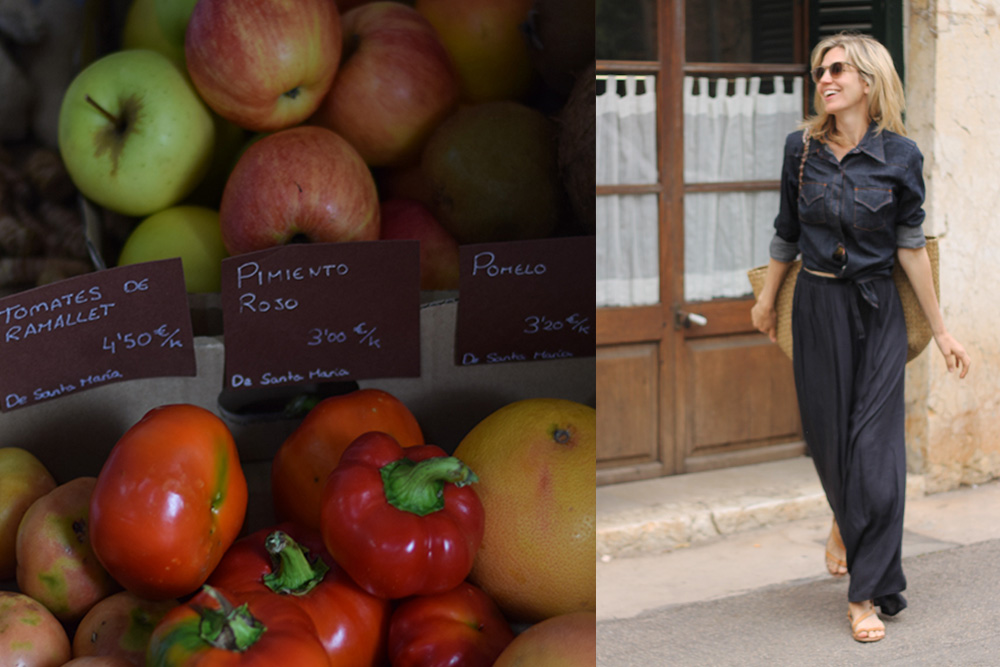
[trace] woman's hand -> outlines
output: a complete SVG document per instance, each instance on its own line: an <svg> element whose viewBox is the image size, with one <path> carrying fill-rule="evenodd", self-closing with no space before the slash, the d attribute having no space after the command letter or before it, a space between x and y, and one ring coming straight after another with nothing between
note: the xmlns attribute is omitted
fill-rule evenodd
<svg viewBox="0 0 1000 667"><path fill-rule="evenodd" d="M763 333L767 334L772 342L777 342L776 328L777 324L777 316L775 308L775 303L779 289L791 265L791 262L781 262L772 258L770 258L763 286L757 296L756 302L751 311L751 317L753 326Z"/></svg>
<svg viewBox="0 0 1000 667"><path fill-rule="evenodd" d="M959 378L962 379L967 375L971 364L971 358L962 345L952 337L950 333L945 332L934 336L935 341L946 361L949 373L959 369Z"/></svg>
<svg viewBox="0 0 1000 667"><path fill-rule="evenodd" d="M754 327L763 333L767 334L772 342L777 342L776 332L777 316L773 303L758 299L751 311L751 317Z"/></svg>
<svg viewBox="0 0 1000 667"><path fill-rule="evenodd" d="M959 379L966 377L971 364L971 358L960 343L947 332L934 287L931 263L925 247L912 249L908 248L897 248L897 257L911 283L920 305L933 331L936 344L945 358L949 373L959 369Z"/></svg>

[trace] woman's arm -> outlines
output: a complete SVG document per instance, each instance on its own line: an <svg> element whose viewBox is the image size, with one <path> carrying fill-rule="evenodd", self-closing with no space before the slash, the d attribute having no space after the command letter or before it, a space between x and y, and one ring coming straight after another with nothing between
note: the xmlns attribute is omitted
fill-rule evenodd
<svg viewBox="0 0 1000 667"><path fill-rule="evenodd" d="M775 307L775 302L778 291L790 267L791 262L784 262L771 258L769 261L764 284L754 306L751 311L752 322L755 328L762 332L767 334L772 342L777 342L776 330L777 318Z"/></svg>
<svg viewBox="0 0 1000 667"><path fill-rule="evenodd" d="M926 247L916 248L905 248L901 247L897 249L898 259L912 286L922 309L931 327L936 344L945 358L949 372L958 369L960 378L964 378L968 372L971 362L971 358L960 343L947 331L934 288L932 270Z"/></svg>

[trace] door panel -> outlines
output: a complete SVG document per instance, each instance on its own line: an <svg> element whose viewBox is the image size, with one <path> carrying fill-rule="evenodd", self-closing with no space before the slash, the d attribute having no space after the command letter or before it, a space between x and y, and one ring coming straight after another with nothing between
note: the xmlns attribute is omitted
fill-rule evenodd
<svg viewBox="0 0 1000 667"><path fill-rule="evenodd" d="M598 348L596 360L598 418L598 467L646 464L659 461L658 430L658 381L659 363L658 344L654 343L616 345Z"/></svg>
<svg viewBox="0 0 1000 667"><path fill-rule="evenodd" d="M718 456L731 452L783 441L792 442L799 440L799 421L791 363L779 349L763 336L753 334L693 341L687 344L687 366L685 394L691 397L696 409L691 411L689 447L685 460L685 469L690 459ZM701 468L708 462L702 460Z"/></svg>

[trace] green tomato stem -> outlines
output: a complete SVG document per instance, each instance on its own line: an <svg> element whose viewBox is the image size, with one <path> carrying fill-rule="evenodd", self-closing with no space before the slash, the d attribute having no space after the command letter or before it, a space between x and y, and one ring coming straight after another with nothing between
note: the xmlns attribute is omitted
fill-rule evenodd
<svg viewBox="0 0 1000 667"><path fill-rule="evenodd" d="M295 397L286 404L283 410L283 416L290 419L295 419L302 418L324 399L322 397L314 394L304 394Z"/></svg>
<svg viewBox="0 0 1000 667"><path fill-rule="evenodd" d="M452 483L459 487L478 482L478 477L465 463L453 456L432 458L417 462L402 458L383 466L380 470L386 498L389 503L398 509L423 516L444 508L443 492L445 483Z"/></svg>
<svg viewBox="0 0 1000 667"><path fill-rule="evenodd" d="M204 590L221 605L219 609L199 608L200 621L199 626L199 635L201 639L215 648L233 652L243 652L249 649L260 637L267 628L251 614L246 603L234 608L230 601L216 589L206 585Z"/></svg>
<svg viewBox="0 0 1000 667"><path fill-rule="evenodd" d="M309 551L281 530L271 533L265 540L265 547L271 557L273 568L272 572L264 576L263 581L270 590L282 594L305 595L321 582L330 567L318 556L308 557Z"/></svg>

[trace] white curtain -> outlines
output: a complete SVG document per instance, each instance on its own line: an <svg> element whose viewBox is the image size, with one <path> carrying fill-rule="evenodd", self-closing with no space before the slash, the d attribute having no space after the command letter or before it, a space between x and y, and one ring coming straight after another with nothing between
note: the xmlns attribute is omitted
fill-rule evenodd
<svg viewBox="0 0 1000 667"><path fill-rule="evenodd" d="M729 94L729 81L722 79L712 83L706 78L684 77L684 179L687 184L720 182L778 180L781 172L784 140L802 119L802 78L794 77L789 88L782 77L775 77L773 94L761 94L761 77L732 79L733 94ZM689 193L684 197L685 249L684 298L689 302L723 297L739 297L750 293L746 270L768 261L768 248L778 207L778 191L757 192Z"/></svg>
<svg viewBox="0 0 1000 667"><path fill-rule="evenodd" d="M639 195L609 195L597 197L596 206L597 242L597 273L596 296L597 306L625 306L655 304L659 301L658 228L658 196L654 194ZM658 181L657 159L655 78L651 76L608 76L605 91L596 98L596 181L597 185L653 184Z"/></svg>

